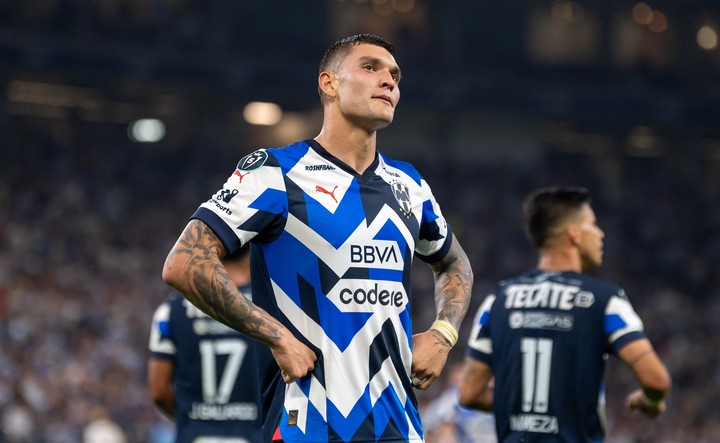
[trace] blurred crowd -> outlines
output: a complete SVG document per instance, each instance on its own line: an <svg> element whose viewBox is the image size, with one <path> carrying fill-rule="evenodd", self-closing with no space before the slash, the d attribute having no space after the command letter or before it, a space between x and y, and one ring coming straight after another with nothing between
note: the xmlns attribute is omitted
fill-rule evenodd
<svg viewBox="0 0 720 443"><path fill-rule="evenodd" d="M158 43L162 40L191 44L194 40L198 44L198 39L208 35L207 26L212 19L212 11L220 6L213 8L198 6L193 8L192 2L181 0L164 0L150 1L124 0L94 1L50 0L38 0L31 4L27 2L4 2L2 7L3 13L0 23L30 32L36 31L70 37L93 37L115 42Z"/></svg>
<svg viewBox="0 0 720 443"><path fill-rule="evenodd" d="M245 2L170 0L35 0L31 2L0 2L0 27L18 37L44 47L50 42L59 46L72 45L71 55L78 56L78 48L88 46L99 51L95 56L102 60L108 57L142 57L137 51L128 53L127 47L150 49L154 55L161 58L180 49L191 60L201 52L224 52L228 57L239 53L260 56L280 52L295 57L303 54L311 56L312 61L320 58L316 44L325 45L325 37L319 30L323 28L326 9L324 2L310 4L288 0L274 0L274 7L268 7L262 2ZM301 40L297 38L296 17L304 15L303 26L318 28L313 33L306 32ZM116 53L108 54L108 48L108 44Z"/></svg>
<svg viewBox="0 0 720 443"><path fill-rule="evenodd" d="M0 270L0 441L11 443L164 443L172 440L172 425L155 410L146 392L147 341L152 312L170 290L159 277L166 253L196 207L219 188L240 157L257 148L238 144L236 152L196 143L173 147L137 144L129 141L123 127L85 124L81 129L68 122L37 126L29 119L0 120ZM617 151L593 155L547 148L540 160L485 163L424 152L408 159L424 174L473 263L476 279L472 304L446 372L428 391L418 393L429 443L468 443L491 424L487 416L475 416L452 405L456 370L475 310L497 281L535 266L535 255L522 230L521 200L535 187L554 184L583 185L590 189L600 225L605 231L605 264L595 273L624 287L645 323L647 333L670 370L675 384L667 412L655 422L625 413L623 399L634 383L629 372L611 358L607 378L608 443L714 442L720 433L716 402L720 395L720 335L715 333L720 314L720 160L702 161L680 146L659 157L632 157ZM30 2L0 2L0 25L9 62L36 64L50 71L42 61L61 46L59 63L72 63L84 47L89 58L112 56L149 63L165 50L180 49L183 59L208 61L197 53L222 52L219 64L225 66L228 54L242 54L261 61L273 54L315 60L326 41L326 2L318 3L310 14L307 2L281 1L284 15L260 2L193 2L186 0L37 0ZM417 264L413 304L416 331L429 326L433 319L432 280L423 264ZM427 56L421 45L405 49L404 65L426 66ZM486 59L451 51L446 57L485 64ZM448 40L428 26L418 26L422 35L442 42ZM297 39L297 19L302 16L304 29L317 29ZM119 51L123 46L145 46L147 52ZM13 59L12 44L21 56ZM460 435L469 428L471 437Z"/></svg>
<svg viewBox="0 0 720 443"><path fill-rule="evenodd" d="M88 125L81 130L61 123L50 130L37 128L18 119L5 134L0 172L0 441L15 443L137 442L164 443L172 437L171 424L156 412L146 392L147 341L152 312L169 291L160 278L164 257L194 209L220 187L240 157L256 148L239 143L235 153L197 145L173 148L129 142L122 129ZM547 149L540 161L487 163L453 160L422 152L410 159L425 176L474 265L476 280L473 302L449 365L462 361L464 345L475 309L497 281L535 265L534 251L522 232L521 198L537 186L553 184L580 184L590 188L600 225L605 231L605 265L595 273L623 286L645 323L646 331L673 376L674 386L667 413L655 422L625 413L623 400L633 384L629 372L611 359L607 381L608 442L716 442L720 427L715 407L720 394L720 335L714 332L720 321L720 163L620 156L604 158ZM450 370L429 390L419 394L430 443L447 442L447 437L432 441L435 428L454 416L437 417L436 400L453 387ZM427 327L433 319L432 280L420 273L413 289L413 307L416 329Z"/></svg>

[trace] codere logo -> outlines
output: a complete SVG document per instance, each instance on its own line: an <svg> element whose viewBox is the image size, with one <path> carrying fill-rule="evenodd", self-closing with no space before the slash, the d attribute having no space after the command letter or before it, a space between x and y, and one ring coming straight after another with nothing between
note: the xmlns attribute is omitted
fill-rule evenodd
<svg viewBox="0 0 720 443"><path fill-rule="evenodd" d="M345 280L338 283L334 289L328 294L328 298L343 312L371 312L383 308L391 308L400 311L404 309L407 303L407 299L404 288L400 282L384 281L358 280Z"/></svg>

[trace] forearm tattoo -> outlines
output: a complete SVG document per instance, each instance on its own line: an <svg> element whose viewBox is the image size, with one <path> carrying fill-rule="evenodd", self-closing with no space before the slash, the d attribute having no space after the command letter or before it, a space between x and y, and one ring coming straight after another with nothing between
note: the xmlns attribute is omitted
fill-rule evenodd
<svg viewBox="0 0 720 443"><path fill-rule="evenodd" d="M183 264L181 279L176 285L176 289L182 292L189 301L210 316L232 328L244 333L269 345L282 336L280 332L282 327L279 322L240 294L219 258L225 252L222 243L211 229L198 220L191 220L181 235L177 243L171 252L167 260Z"/></svg>
<svg viewBox="0 0 720 443"><path fill-rule="evenodd" d="M452 348L448 342L446 338L445 338L438 332L430 328L430 332L435 340L434 345L440 347L438 351L439 354L447 354Z"/></svg>
<svg viewBox="0 0 720 443"><path fill-rule="evenodd" d="M469 306L473 279L473 275L469 260L455 238L446 257L440 262L431 266L435 275L435 296L438 319L449 321L458 331Z"/></svg>

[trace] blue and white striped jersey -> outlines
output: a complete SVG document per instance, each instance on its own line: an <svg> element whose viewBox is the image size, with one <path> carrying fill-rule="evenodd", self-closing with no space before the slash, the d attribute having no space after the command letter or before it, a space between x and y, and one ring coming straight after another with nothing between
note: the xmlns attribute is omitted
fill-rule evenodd
<svg viewBox="0 0 720 443"><path fill-rule="evenodd" d="M551 272L535 270L500 284L495 295L488 296L478 310L470 336L467 356L490 364L495 377L494 411L499 442L593 442L600 442L604 435L604 373L608 354L615 354L625 345L644 336L642 321L633 309L623 290L617 286L576 272Z"/></svg>
<svg viewBox="0 0 720 443"><path fill-rule="evenodd" d="M285 387L279 375L274 380L282 405L282 416L270 417L287 442L391 442L422 441L423 434L410 377L412 342L410 282L411 266L414 254L429 263L442 259L450 248L452 235L428 185L412 165L392 160L380 153L364 174L358 174L311 139L282 148L259 150L243 158L223 187L192 216L203 221L217 234L230 254L250 240L254 302L279 320L319 356L312 374Z"/></svg>
<svg viewBox="0 0 720 443"><path fill-rule="evenodd" d="M217 442L221 443L260 443L262 439L258 365L255 353L257 342L207 316L178 293L173 293L155 311L150 337L149 348L152 358L172 361L174 365L172 380L175 392L176 405L175 418L177 443ZM248 288L243 292L249 296L250 292Z"/></svg>

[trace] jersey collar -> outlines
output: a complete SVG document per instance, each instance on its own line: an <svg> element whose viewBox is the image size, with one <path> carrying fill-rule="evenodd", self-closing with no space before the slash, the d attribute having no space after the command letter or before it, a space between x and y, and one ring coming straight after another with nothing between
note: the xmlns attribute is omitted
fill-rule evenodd
<svg viewBox="0 0 720 443"><path fill-rule="evenodd" d="M313 139L309 139L304 141L309 144L319 155L348 173L365 182L367 182L374 174L378 167L380 161L378 152L376 150L374 160L362 174L360 174L348 165L337 158L330 153L315 140Z"/></svg>

